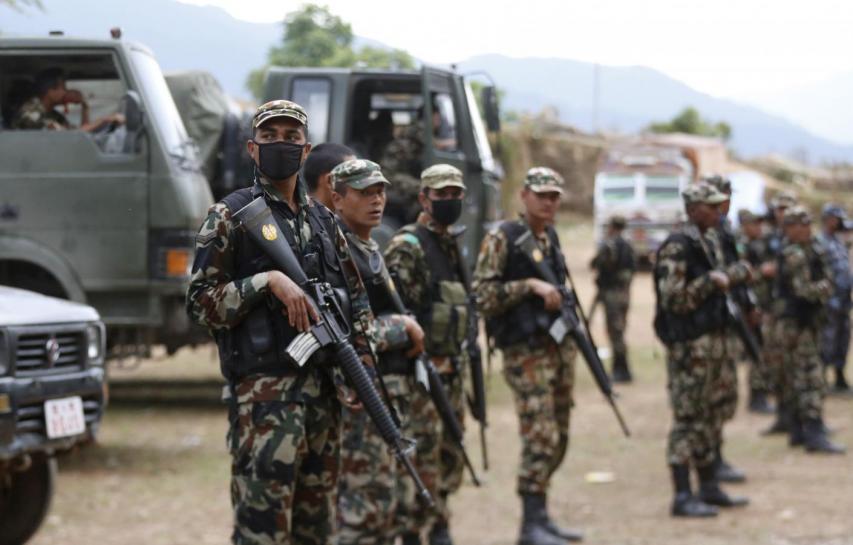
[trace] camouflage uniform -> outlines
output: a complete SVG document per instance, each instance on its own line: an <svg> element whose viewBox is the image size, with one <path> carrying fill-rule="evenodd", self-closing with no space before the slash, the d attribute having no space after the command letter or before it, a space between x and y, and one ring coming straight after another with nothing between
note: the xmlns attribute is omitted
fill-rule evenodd
<svg viewBox="0 0 853 545"><path fill-rule="evenodd" d="M450 346L439 338L449 339L454 337L449 325L445 324L446 333L442 334L431 323L434 308L435 284L433 279L439 268L452 271L453 283L461 288L461 267L465 265L459 253L456 237L443 229L425 212L421 212L415 224L403 227L391 240L385 254L386 263L406 307L412 310L426 333L426 349L441 378L458 421L464 425L464 408L463 373L467 366L467 355L460 345L464 335ZM448 496L458 490L462 483L464 464L457 445L443 425L429 395L416 387L410 396L411 409L408 427L404 426L404 433L417 441L415 464L427 487L436 499L439 515L436 521L431 521L431 515L422 510L401 509L400 522L406 532L418 532L432 523L445 529L450 516L447 501ZM448 165L435 165L422 172L421 187L439 189L445 187L464 187L461 171ZM466 323L465 294L461 293L462 300L455 303L461 307L453 311L458 318L453 323L464 328ZM428 248L421 237L429 237L437 255L431 258L432 262L427 258ZM449 350L455 354L449 357L435 354Z"/></svg>
<svg viewBox="0 0 853 545"><path fill-rule="evenodd" d="M334 533L340 448L340 404L353 404L353 396L339 367L330 362L316 364L313 357L306 366L296 370L277 363L275 372L237 373L225 364L232 352L220 345L220 354L224 373L230 385L228 442L232 457L231 496L235 519L232 539L235 544L307 543L329 544ZM243 237L233 221L227 198L213 205L197 236L196 255L187 297L187 310L193 320L211 330L218 343L245 325L244 321L277 301L269 291L267 271L240 278L237 274ZM373 319L365 291L343 236L328 216L331 224L325 225L345 279L351 301L353 332L351 341L366 365L373 365L368 342ZM314 239L315 229L309 219L314 212L300 179L296 191L297 210L291 210L274 186L260 177L251 191L285 214L286 220L278 223L282 231L289 228L302 251ZM274 101L259 107L253 122L255 126L275 116L291 117L305 124L307 120L302 107L288 101ZM250 365L250 359L230 363L238 368Z"/></svg>
<svg viewBox="0 0 853 545"><path fill-rule="evenodd" d="M49 111L45 109L43 104L39 97L32 97L22 104L16 113L11 125L13 129L35 130L40 129L59 130L69 128L69 123L64 115L53 109Z"/></svg>
<svg viewBox="0 0 853 545"><path fill-rule="evenodd" d="M627 381L631 380L627 359L627 347L624 338L630 301L630 290L634 269L634 255L630 245L621 235L621 231L626 225L625 219L620 216L613 216L609 224L620 231L601 242L591 264L598 273L596 281L599 290L597 295L605 311L607 333L611 343L614 358L613 375L614 380Z"/></svg>
<svg viewBox="0 0 853 545"><path fill-rule="evenodd" d="M757 271L766 260L772 259L766 239L762 238L749 239L745 234L741 233L738 238L738 248L740 257L748 262ZM764 357L761 365L750 365L748 380L751 392L772 392L768 366L766 360L766 351L769 349L765 332L760 328L756 333L764 340L762 349ZM772 281L756 274L751 287L756 297L756 304L762 315L762 320L766 320L766 316L770 311ZM757 217L751 213L742 213L740 222L742 226L746 221L758 221Z"/></svg>
<svg viewBox="0 0 853 545"><path fill-rule="evenodd" d="M339 545L392 543L395 536L395 513L402 502L415 509L414 487L403 488L397 483L410 478L398 468L397 460L385 443L365 411L345 408L343 414L343 436L341 456L341 472L339 484L338 541ZM408 399L413 389L411 374L402 373L397 368L390 372L383 369L383 355L400 350L408 344L409 339L401 316L379 308L372 302L372 308L376 316L374 330L375 347L389 400L404 426L408 415ZM384 285L390 281L376 241L361 239L343 226L355 262L370 294L372 284L368 286L368 278ZM344 184L357 191L378 183L389 184L374 162L355 158L337 166L331 171L333 185ZM409 497L400 496L410 491Z"/></svg>
<svg viewBox="0 0 853 545"><path fill-rule="evenodd" d="M388 213L398 218L404 223L408 223L414 220L419 210L417 198L421 183L415 174L419 172L422 164L424 149L424 132L421 120L416 120L408 126L388 144L378 162L383 172L392 183L387 192L387 209Z"/></svg>
<svg viewBox="0 0 853 545"><path fill-rule="evenodd" d="M824 248L828 263L827 263L834 287L833 293L827 304L827 319L821 331L820 346L822 359L825 366L835 368L836 387L843 389L846 384L844 373L850 343L851 329L850 312L853 305L851 298L851 287L852 283L849 253L843 241L837 235L824 231L816 237ZM844 208L830 204L824 207L823 216L835 216L841 223L841 230L847 228L848 221Z"/></svg>

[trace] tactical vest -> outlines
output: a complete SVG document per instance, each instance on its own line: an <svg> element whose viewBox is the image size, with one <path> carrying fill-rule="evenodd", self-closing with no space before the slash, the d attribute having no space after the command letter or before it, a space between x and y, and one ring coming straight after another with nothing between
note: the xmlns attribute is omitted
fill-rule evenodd
<svg viewBox="0 0 853 545"><path fill-rule="evenodd" d="M794 294L791 277L786 270L784 255L781 251L777 257L777 273L774 294L774 298L777 302L775 307L777 316L783 318L795 318L800 327L814 326L823 308L822 303L807 300ZM825 269L820 255L816 251L807 252L808 258L808 265L812 283L825 279Z"/></svg>
<svg viewBox="0 0 853 545"><path fill-rule="evenodd" d="M415 236L424 252L429 271L429 282L426 295L427 304L419 305L416 314L417 320L425 332L425 349L431 356L442 357L457 357L462 351L461 346L466 337L468 322L467 290L460 270L452 265L451 261L440 246L439 235L420 224L406 226L400 230ZM464 266L459 255L459 266Z"/></svg>
<svg viewBox="0 0 853 545"><path fill-rule="evenodd" d="M387 273L382 255L378 250L367 253L357 244L353 233L347 232L351 254L359 272L366 290L373 314L378 317L391 314L400 314L401 310L393 300L391 292L394 288L390 277ZM377 353L381 374L407 374L412 370L412 365L402 349Z"/></svg>
<svg viewBox="0 0 853 545"><path fill-rule="evenodd" d="M629 243L623 237L618 236L615 243L616 257L616 263L612 268L602 269L598 269L598 275L596 279L596 284L601 290L622 287L623 283L620 277L620 273L627 270L631 271L635 271L635 264L633 251Z"/></svg>
<svg viewBox="0 0 853 545"><path fill-rule="evenodd" d="M661 268L655 267L654 276L656 299L656 312L654 320L654 326L657 337L666 345L693 340L703 335L724 329L729 321L724 294L716 292L707 297L696 310L686 314L678 314L663 308L658 285L662 277ZM714 270L700 242L682 233L672 233L657 251L656 261L660 262L660 251L670 243L682 244L686 249L685 257L687 265L685 282L686 284Z"/></svg>
<svg viewBox="0 0 853 545"><path fill-rule="evenodd" d="M283 305L270 293L263 302L252 308L241 322L235 327L215 332L223 375L232 382L253 374L263 374L281 376L295 374L299 370L285 351L297 333L283 314ZM319 278L330 284L338 295L346 316L350 317L347 283L335 248L332 242L334 219L329 211L320 205L312 204L307 209L306 218L313 234L302 249L299 244L287 220L286 204L267 200L279 232L287 239L308 278ZM235 278L240 279L276 269L268 255L255 244L243 229L235 229L233 233ZM254 187L237 190L222 200L233 214L265 192L257 183ZM319 363L331 355L320 349L311 359L307 365Z"/></svg>
<svg viewBox="0 0 853 545"><path fill-rule="evenodd" d="M541 297L531 294L516 305L504 312L487 320L487 331L497 347L502 348L523 342L539 343L560 313L546 311ZM533 264L516 243L523 234L529 231L529 226L522 220L504 221L499 227L506 238L508 253L506 262L500 282L508 282L530 278L541 278ZM549 267L553 270L560 285L564 285L567 278L564 259L556 232L550 226L546 232L550 242L550 251L543 256Z"/></svg>

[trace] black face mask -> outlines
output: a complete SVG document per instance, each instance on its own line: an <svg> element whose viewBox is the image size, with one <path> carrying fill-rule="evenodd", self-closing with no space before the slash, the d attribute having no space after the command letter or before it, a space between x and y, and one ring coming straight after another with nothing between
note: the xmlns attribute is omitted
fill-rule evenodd
<svg viewBox="0 0 853 545"><path fill-rule="evenodd" d="M258 147L258 162L257 166L260 172L269 179L273 181L281 181L289 178L299 170L302 160L302 153L305 146L288 142L259 143L253 140Z"/></svg>
<svg viewBox="0 0 853 545"><path fill-rule="evenodd" d="M431 200L432 206L432 218L438 223L447 226L451 225L457 221L461 215L462 209L462 199Z"/></svg>

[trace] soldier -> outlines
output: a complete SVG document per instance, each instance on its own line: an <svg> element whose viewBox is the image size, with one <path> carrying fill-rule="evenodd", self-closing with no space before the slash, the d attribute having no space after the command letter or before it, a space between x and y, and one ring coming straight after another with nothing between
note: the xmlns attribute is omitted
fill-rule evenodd
<svg viewBox="0 0 853 545"><path fill-rule="evenodd" d="M682 232L672 233L658 250L654 274L657 301L654 325L656 333L667 349L668 388L673 415L673 424L668 437L667 458L671 470L675 492L670 514L680 517L701 517L716 516L718 507L732 507L748 504L746 498L728 496L719 486L716 463L721 413L714 407L711 389L722 370L731 358L725 295L731 285L748 277L748 270L740 261L721 269L724 262L723 252L716 231L720 218L719 205L728 198L710 184L700 183L687 187L682 193L689 222ZM695 466L700 482L699 495L693 495L690 483L690 465Z"/></svg>
<svg viewBox="0 0 853 545"><path fill-rule="evenodd" d="M21 105L12 120L12 129L39 129L60 130L72 128L70 124L64 115L57 111L55 107L70 104L79 104L81 108L81 123L79 130L90 132L98 130L110 124L124 124L124 116L118 113L112 114L90 123L89 116L89 106L81 92L73 89L66 89L64 72L59 68L49 68L36 75L34 82L35 95Z"/></svg>
<svg viewBox="0 0 853 545"><path fill-rule="evenodd" d="M299 368L282 349L317 317L301 287L274 267L271 261L232 220L232 214L256 198L263 198L271 209L277 227L270 236L284 236L310 277L323 279L349 296L353 329L351 341L365 363L372 365L367 335L373 319L364 288L346 249L346 242L327 209L310 202L298 172L311 146L306 140L307 115L301 105L279 99L260 106L253 117L253 138L246 147L257 168L253 187L238 190L212 206L199 232L186 307L192 319L212 331L219 349L221 369L228 383L229 425L228 442L232 458L231 498L234 511L233 542L238 545L285 543L329 544L334 531L340 444L340 403L352 404L353 398L335 361L322 350L315 353L305 366Z"/></svg>
<svg viewBox="0 0 853 545"><path fill-rule="evenodd" d="M522 442L522 451L516 490L522 499L523 515L519 545L558 545L564 542L582 540L581 533L557 527L547 513L547 494L551 477L563 461L568 447L576 346L569 336L558 346L549 337L548 328L553 320L553 313L561 308L562 296L557 287L539 278L531 259L538 261L545 259L561 283L565 283L567 276L564 259L553 224L564 189L563 177L549 168L535 167L528 170L520 196L525 213L520 220L503 222L484 238L474 274L474 287L479 308L487 320L489 336L503 352L504 376L514 395ZM534 236L537 248L535 255L526 255L516 242L523 236Z"/></svg>
<svg viewBox="0 0 853 545"><path fill-rule="evenodd" d="M719 204L720 221L715 230L709 233L709 236L717 236L724 260L720 263L714 262L715 267L732 267L739 264L748 271L748 277L742 282L731 282L730 297L740 308L750 326L758 326L761 321L755 298L746 281L752 281L752 271L748 261L742 260L738 250L736 238L728 218L731 203L732 187L729 179L718 175L707 177L704 181L715 188L727 198ZM719 424L716 453L717 479L721 482L737 483L745 481L746 477L744 473L727 462L723 456L722 451L724 441L723 432L723 425L735 417L738 398L737 363L739 355L744 353L744 346L734 327L728 327L729 356L721 368L713 391L715 399L711 401L713 406L719 413L719 418L714 420ZM755 362L750 363L755 366Z"/></svg>
<svg viewBox="0 0 853 545"><path fill-rule="evenodd" d="M822 418L822 407L824 382L818 346L818 337L824 307L832 295L833 287L825 267L822 247L811 235L811 215L801 205L786 209L783 221L786 242L779 257L774 294L775 329L774 337L781 345L784 372L783 401L790 411L790 424L789 441L792 446L805 445L806 451L839 454L845 450L829 440Z"/></svg>
<svg viewBox="0 0 853 545"><path fill-rule="evenodd" d="M630 300L630 288L635 266L634 254L630 244L621 236L627 223L623 216L615 215L610 219L605 239L600 243L596 254L590 266L598 272L596 283L598 290L596 299L604 305L607 331L613 350L614 357L612 375L613 382L629 383L632 379L624 337Z"/></svg>
<svg viewBox="0 0 853 545"><path fill-rule="evenodd" d="M347 238L351 252L365 286L376 321L374 331L379 369L390 403L402 421L409 415L409 399L414 389L411 359L423 350L423 332L415 320L407 315L399 313L391 299L393 286L377 243L370 238L371 230L381 222L385 201L385 189L388 184L376 163L361 159L351 159L340 164L331 171L334 206ZM395 516L400 502L406 502L407 509L417 509L415 496L401 497L401 493L411 490L398 486L398 481L405 477L397 469L396 460L363 410L353 411L345 408L343 415L343 440L338 521L339 527L338 544L392 544L396 535Z"/></svg>
<svg viewBox="0 0 853 545"><path fill-rule="evenodd" d="M850 226L845 210L837 204L826 204L822 211L823 230L818 236L818 240L823 246L829 261L828 267L834 287L834 291L828 302L826 322L822 330L820 342L822 359L825 366L833 369L835 376L834 391L841 393L850 393L850 387L847 382L844 373L850 342L850 313L853 301L851 301L851 273L848 249L843 241L839 239L838 233L848 230Z"/></svg>
<svg viewBox="0 0 853 545"><path fill-rule="evenodd" d="M385 255L387 265L406 307L412 310L425 332L425 348L441 377L459 422L463 422L464 410L463 374L467 364L467 356L462 347L468 328L468 287L464 285L462 267L466 266L460 253L456 234L449 229L460 218L465 187L461 171L449 165L439 164L427 168L421 175L421 190L417 197L422 209L415 224L405 226L392 238ZM411 400L412 405L410 437L417 439L416 465L427 487L436 492L439 514L429 530L430 545L450 545L448 496L460 488L464 467L464 463L454 441L440 423L438 414L427 394L416 391ZM426 513L405 511L400 515L406 526L405 540L410 543L419 542L418 533L432 521L426 519Z"/></svg>
<svg viewBox="0 0 853 545"><path fill-rule="evenodd" d="M311 198L321 203L331 210L334 210L333 197L334 189L332 181L331 171L338 165L346 161L356 158L354 151L347 146L326 142L313 147L301 169L308 193Z"/></svg>
<svg viewBox="0 0 853 545"><path fill-rule="evenodd" d="M743 209L738 212L740 228L738 239L738 250L741 257L750 263L754 271L759 271L768 254L767 242L763 235L762 226L762 218L748 210ZM766 361L762 360L762 365L751 365L749 369L749 400L748 407L751 412L763 414L772 414L775 409L771 406L768 397L771 391ZM771 292L772 283L760 274L756 274L752 286L752 290L756 298L756 303L762 319L770 312L770 305L772 301ZM763 338L760 324L755 330L758 337ZM763 350L767 350L765 341Z"/></svg>

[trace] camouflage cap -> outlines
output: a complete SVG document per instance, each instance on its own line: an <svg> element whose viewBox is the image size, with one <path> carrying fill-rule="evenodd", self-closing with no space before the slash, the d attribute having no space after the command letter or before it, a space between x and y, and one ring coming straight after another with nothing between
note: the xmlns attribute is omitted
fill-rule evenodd
<svg viewBox="0 0 853 545"><path fill-rule="evenodd" d="M809 211L804 207L800 205L795 205L787 208L784 214L783 221L784 225L805 224L810 224L812 221L812 217Z"/></svg>
<svg viewBox="0 0 853 545"><path fill-rule="evenodd" d="M331 172L332 182L336 188L340 183L357 190L361 190L373 185L380 183L390 185L390 182L384 177L378 164L372 161L364 159L352 159L339 164Z"/></svg>
<svg viewBox="0 0 853 545"><path fill-rule="evenodd" d="M297 103L287 100L274 100L266 103L257 108L252 121L252 128L255 129L268 120L277 117L288 117L297 121L307 127L307 115L304 109Z"/></svg>
<svg viewBox="0 0 853 545"><path fill-rule="evenodd" d="M784 190L780 192L773 197L770 201L770 207L773 208L786 207L784 208L791 207L797 205L797 196L792 192Z"/></svg>
<svg viewBox="0 0 853 545"><path fill-rule="evenodd" d="M703 182L688 185L682 192L682 197L686 205L702 203L711 205L715 205L729 200L729 196L722 193L714 186Z"/></svg>
<svg viewBox="0 0 853 545"><path fill-rule="evenodd" d="M524 187L538 193L557 192L563 195L565 183L561 175L552 169L547 167L534 167L528 170L524 182Z"/></svg>
<svg viewBox="0 0 853 545"><path fill-rule="evenodd" d="M440 189L447 187L457 187L464 190L466 187L463 180L463 174L459 169L448 164L437 164L429 167L421 173L421 188Z"/></svg>
<svg viewBox="0 0 853 545"><path fill-rule="evenodd" d="M835 217L843 221L847 219L847 214L845 209L841 206L835 203L828 203L823 206L822 212L822 217Z"/></svg>
<svg viewBox="0 0 853 545"><path fill-rule="evenodd" d="M732 185L730 179L727 178L720 175L715 174L710 176L705 177L702 181L715 187L719 191L724 194L731 195L732 191Z"/></svg>
<svg viewBox="0 0 853 545"><path fill-rule="evenodd" d="M761 221L761 217L758 215L747 209L740 209L738 212L738 219L740 224L752 223Z"/></svg>
<svg viewBox="0 0 853 545"><path fill-rule="evenodd" d="M610 217L609 221L609 225L614 228L619 229L624 229L627 224L627 219L621 215L617 214Z"/></svg>

